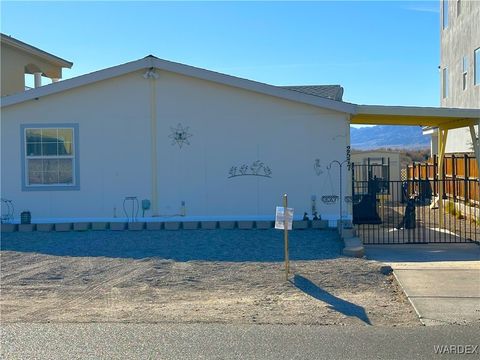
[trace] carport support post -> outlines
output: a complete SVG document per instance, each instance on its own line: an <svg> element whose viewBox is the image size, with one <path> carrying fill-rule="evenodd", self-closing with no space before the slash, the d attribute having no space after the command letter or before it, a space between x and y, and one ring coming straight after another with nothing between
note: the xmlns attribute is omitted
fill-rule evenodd
<svg viewBox="0 0 480 360"><path fill-rule="evenodd" d="M471 125L469 126L472 144L476 159L477 163L477 168L480 173L480 149L479 147L480 145L475 132L474 125ZM477 120L476 123L477 126L479 126L479 124L480 120Z"/></svg>
<svg viewBox="0 0 480 360"><path fill-rule="evenodd" d="M289 273L289 263L288 242L288 228L287 209L288 205L287 194L284 194L283 198L284 216L284 236L285 256L285 273L286 281L288 281Z"/></svg>
<svg viewBox="0 0 480 360"><path fill-rule="evenodd" d="M438 129L438 157L439 155L438 163L439 195L438 203L439 223L439 228L442 229L444 224L443 204L444 188L444 179L443 172L444 174L443 168L445 151L448 132L448 129L444 129L440 127Z"/></svg>

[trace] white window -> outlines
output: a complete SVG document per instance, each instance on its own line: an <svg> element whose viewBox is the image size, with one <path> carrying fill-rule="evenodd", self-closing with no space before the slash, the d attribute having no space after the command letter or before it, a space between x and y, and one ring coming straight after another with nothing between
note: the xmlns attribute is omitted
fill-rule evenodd
<svg viewBox="0 0 480 360"><path fill-rule="evenodd" d="M479 48L474 51L474 84L476 85L480 85L480 48Z"/></svg>
<svg viewBox="0 0 480 360"><path fill-rule="evenodd" d="M462 62L462 87L464 91L467 87L467 82L468 64L468 60L467 56L464 56Z"/></svg>
<svg viewBox="0 0 480 360"><path fill-rule="evenodd" d="M446 29L448 26L448 0L443 0L442 5L443 24L443 29Z"/></svg>
<svg viewBox="0 0 480 360"><path fill-rule="evenodd" d="M78 188L78 171L76 141L78 126L22 126L23 132L24 162L23 161L24 175L23 184L25 190L43 189L48 190L55 188L59 190L64 189L74 189Z"/></svg>
<svg viewBox="0 0 480 360"><path fill-rule="evenodd" d="M444 99L448 97L448 68L443 68L442 73L442 98Z"/></svg>

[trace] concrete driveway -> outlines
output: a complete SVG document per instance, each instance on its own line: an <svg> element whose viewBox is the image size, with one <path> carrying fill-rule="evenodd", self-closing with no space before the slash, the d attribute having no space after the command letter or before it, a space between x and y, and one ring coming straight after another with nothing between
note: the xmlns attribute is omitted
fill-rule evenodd
<svg viewBox="0 0 480 360"><path fill-rule="evenodd" d="M416 311L421 321L426 325L455 324L464 324L476 322L480 322L480 246L473 244L423 244L421 245L375 245L365 246L366 257L371 260L379 261L391 266L397 279Z"/></svg>

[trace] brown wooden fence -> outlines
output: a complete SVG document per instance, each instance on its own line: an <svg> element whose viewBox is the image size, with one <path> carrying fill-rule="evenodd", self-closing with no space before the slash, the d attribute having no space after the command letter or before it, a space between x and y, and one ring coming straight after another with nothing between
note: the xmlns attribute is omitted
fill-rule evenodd
<svg viewBox="0 0 480 360"><path fill-rule="evenodd" d="M479 174L478 167L475 156L466 154L457 155L453 154L445 155L443 170L442 168L445 187L444 191L447 197L456 201L459 200L467 202L471 201L478 204L480 200L479 188L474 180L479 180ZM438 193L438 168L438 157L435 155L425 163L414 163L407 166L407 180L430 180L434 194Z"/></svg>

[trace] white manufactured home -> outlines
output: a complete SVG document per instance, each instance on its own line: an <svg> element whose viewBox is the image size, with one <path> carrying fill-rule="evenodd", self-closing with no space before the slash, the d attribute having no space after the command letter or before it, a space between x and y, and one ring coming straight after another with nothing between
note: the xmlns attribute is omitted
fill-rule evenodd
<svg viewBox="0 0 480 360"><path fill-rule="evenodd" d="M289 194L289 206L295 209L296 217L317 212L325 220L352 219L352 206L342 199L351 195L350 149L349 128L351 124L385 124L439 126L445 141L449 129L478 124L480 110L355 105L341 101L343 90L340 86L312 86L278 87L159 59L153 56L59 82L62 67L71 67L71 63L2 34L2 60L12 53L10 61L2 61L2 73L10 72L13 86L8 82L2 83L1 114L1 198L11 200L15 208L15 222L19 221L20 212L29 211L34 222L109 221L134 215L135 207L146 221L177 218L203 220L253 220L272 219L284 193ZM35 76L35 88L25 91L22 70ZM51 78L52 84L41 86L42 77ZM479 144L474 138L476 153Z"/></svg>
<svg viewBox="0 0 480 360"><path fill-rule="evenodd" d="M272 86L166 61L150 56L140 60L2 98L2 197L14 199L17 210L29 210L36 219L109 218L124 216L123 203L127 197L150 200L151 205L145 217L195 216L204 217L271 218L284 192L289 194L290 204L300 214L311 211L313 198L317 212L326 218L338 218L338 209L320 202L321 195L339 193L338 168L326 169L331 160L344 160L349 142L349 117L354 105L306 93L306 88L288 89ZM343 182L345 194L347 190L347 181Z"/></svg>

